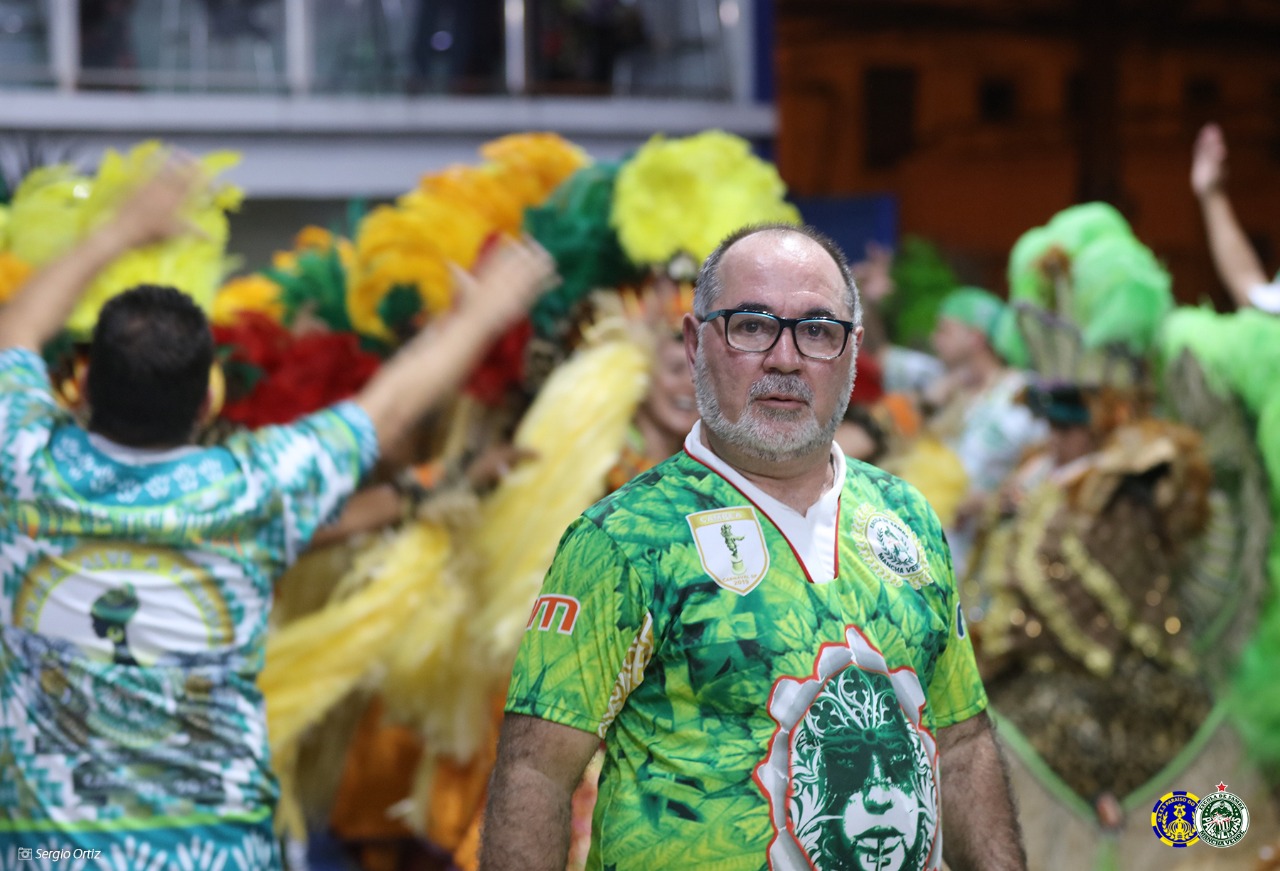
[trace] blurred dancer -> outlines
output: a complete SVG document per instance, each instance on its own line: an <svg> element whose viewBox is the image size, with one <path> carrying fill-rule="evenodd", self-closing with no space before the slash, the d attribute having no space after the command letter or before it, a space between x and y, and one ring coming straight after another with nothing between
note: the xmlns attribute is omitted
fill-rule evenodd
<svg viewBox="0 0 1280 871"><path fill-rule="evenodd" d="M181 209L201 183L195 168L172 162L135 192L114 217L64 257L37 274L0 313L0 438L9 446L0 459L6 545L0 561L0 726L8 738L0 763L0 857L7 868L19 849L97 849L119 867L177 867L196 861L247 871L280 867L271 818L277 791L268 756L262 701L254 681L262 663L272 582L338 510L380 452L456 386L494 338L519 317L552 272L542 251L511 243L492 253L451 315L413 340L354 398L294 423L235 436L219 447L201 449L191 443L205 410L214 343L205 316L187 296L172 288L141 286L104 305L94 332L86 383L91 412L87 432L55 403L45 365L37 352L59 329L94 276L126 251L188 232Z"/></svg>

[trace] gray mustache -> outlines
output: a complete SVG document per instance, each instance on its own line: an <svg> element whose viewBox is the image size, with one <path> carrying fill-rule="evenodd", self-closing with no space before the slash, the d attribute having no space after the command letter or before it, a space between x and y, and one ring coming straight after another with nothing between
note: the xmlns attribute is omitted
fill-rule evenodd
<svg viewBox="0 0 1280 871"><path fill-rule="evenodd" d="M811 403L813 399L813 391L803 380L795 376L789 376L773 373L765 376L750 387L749 397L753 399L770 394L779 394L802 400L807 403Z"/></svg>

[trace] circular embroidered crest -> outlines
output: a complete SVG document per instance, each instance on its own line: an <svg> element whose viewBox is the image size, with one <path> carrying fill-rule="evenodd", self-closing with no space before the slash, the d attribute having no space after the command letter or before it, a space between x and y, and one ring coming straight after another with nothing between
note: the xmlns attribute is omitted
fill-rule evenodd
<svg viewBox="0 0 1280 871"><path fill-rule="evenodd" d="M868 504L863 504L855 511L853 536L864 563L886 582L899 587L904 580L915 589L932 582L922 548L914 532L893 514L876 510Z"/></svg>
<svg viewBox="0 0 1280 871"><path fill-rule="evenodd" d="M1155 834L1160 841L1172 847L1183 848L1196 843L1199 839L1196 831L1195 820L1198 797L1185 791L1173 791L1164 795L1153 805L1152 818L1152 827Z"/></svg>
<svg viewBox="0 0 1280 871"><path fill-rule="evenodd" d="M1216 792L1207 795L1199 801L1195 814L1195 827L1200 840L1212 847L1223 848L1233 846L1243 838L1249 828L1249 812L1243 800L1234 794L1227 792L1225 783L1218 783Z"/></svg>

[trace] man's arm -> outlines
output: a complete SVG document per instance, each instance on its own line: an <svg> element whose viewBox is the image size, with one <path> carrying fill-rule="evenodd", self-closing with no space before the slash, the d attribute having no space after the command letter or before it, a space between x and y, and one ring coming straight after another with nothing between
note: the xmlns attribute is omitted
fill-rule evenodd
<svg viewBox="0 0 1280 871"><path fill-rule="evenodd" d="M402 437L421 417L461 383L493 342L523 316L538 293L547 287L554 274L551 258L536 244L507 241L488 254L478 267L474 279L458 270L455 274L459 297L457 309L407 342L391 360L384 364L354 400L370 416L382 450Z"/></svg>
<svg viewBox="0 0 1280 871"><path fill-rule="evenodd" d="M564 871L570 842L572 795L600 740L593 734L537 718L509 713L504 719L496 766L490 785L488 801L481 834L480 871Z"/></svg>
<svg viewBox="0 0 1280 871"><path fill-rule="evenodd" d="M126 200L113 217L65 254L51 262L29 279L10 302L0 309L0 348L22 347L37 351L56 335L97 273L132 248L165 240L191 229L180 217L180 209L202 181L200 167L191 163L174 161L165 165Z"/></svg>
<svg viewBox="0 0 1280 871"><path fill-rule="evenodd" d="M1220 278L1239 307L1252 306L1249 296L1250 288L1268 283L1261 261L1238 220L1225 190L1227 147L1221 129L1215 124L1207 124L1199 133L1194 147L1191 181L1192 189L1199 203L1214 264Z"/></svg>
<svg viewBox="0 0 1280 871"><path fill-rule="evenodd" d="M308 544L310 548L318 548L339 542L358 534L377 530L402 520L404 516L403 498L391 484L382 483L356 491L346 502L341 513L335 521L319 528Z"/></svg>
<svg viewBox="0 0 1280 871"><path fill-rule="evenodd" d="M1026 857L1005 768L989 717L984 713L938 730L938 740L943 830L944 857L952 871L1026 871Z"/></svg>

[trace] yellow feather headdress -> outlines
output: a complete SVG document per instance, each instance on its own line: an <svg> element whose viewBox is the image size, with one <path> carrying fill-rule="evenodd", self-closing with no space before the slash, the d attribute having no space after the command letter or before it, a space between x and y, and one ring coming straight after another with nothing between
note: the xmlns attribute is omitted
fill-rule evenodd
<svg viewBox="0 0 1280 871"><path fill-rule="evenodd" d="M11 203L8 232L9 254L36 269L61 255L110 218L133 189L163 162L167 148L159 141L147 141L122 154L109 149L94 177L84 176L68 165L45 166L29 174L20 184ZM80 337L91 333L102 305L116 294L143 283L171 285L191 295L208 312L222 277L225 251L229 233L226 213L239 207L242 192L235 186L217 183L215 178L236 164L240 158L232 152L216 152L199 159L209 183L186 204L183 217L199 231L125 253L98 274L67 321L67 329Z"/></svg>
<svg viewBox="0 0 1280 871"><path fill-rule="evenodd" d="M664 264L684 253L700 264L725 236L746 225L760 223L801 223L797 209L785 201L785 186L774 166L754 155L746 139L716 129L676 140L654 135L619 171L615 187L611 220L624 251L635 264Z"/></svg>

